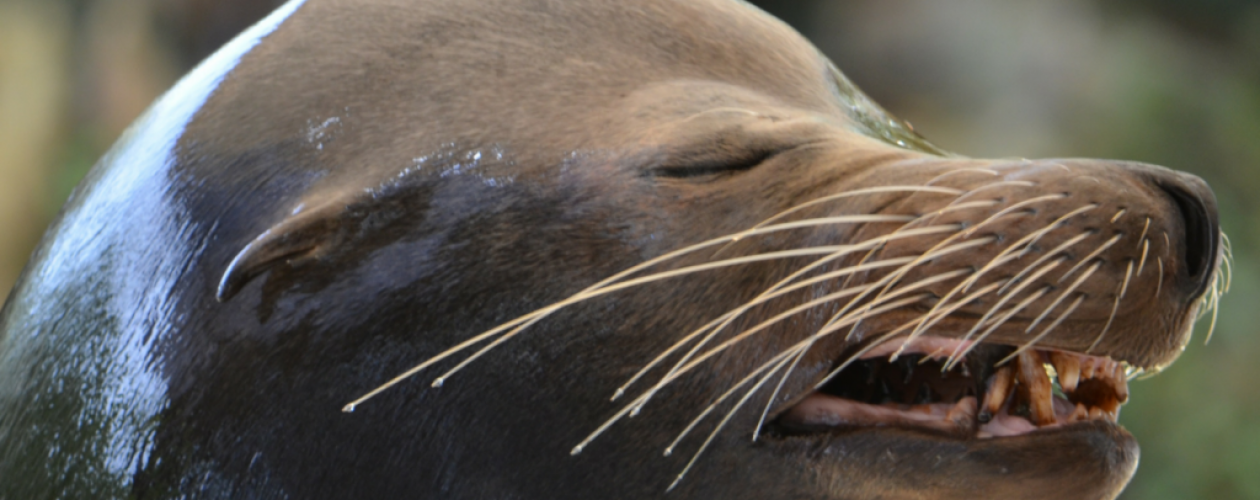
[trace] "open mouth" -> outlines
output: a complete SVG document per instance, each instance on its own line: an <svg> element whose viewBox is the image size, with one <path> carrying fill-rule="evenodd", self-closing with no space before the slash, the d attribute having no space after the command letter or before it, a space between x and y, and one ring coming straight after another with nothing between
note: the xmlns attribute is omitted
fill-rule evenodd
<svg viewBox="0 0 1260 500"><path fill-rule="evenodd" d="M894 339L874 347L842 370L827 383L781 414L776 423L781 432L791 435L875 427L918 429L963 438L986 438L1017 435L1077 422L1103 420L1116 423L1120 407L1128 398L1128 372L1126 364L1103 357L1045 349L1029 349L1014 355L1014 347L991 344L969 345L957 340L923 335L903 347L903 339ZM950 356L967 351L965 356L951 364Z"/></svg>

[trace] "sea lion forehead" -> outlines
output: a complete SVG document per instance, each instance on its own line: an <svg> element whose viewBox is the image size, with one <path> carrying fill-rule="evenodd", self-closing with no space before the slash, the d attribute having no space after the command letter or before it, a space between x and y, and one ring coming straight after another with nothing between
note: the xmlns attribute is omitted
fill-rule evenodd
<svg viewBox="0 0 1260 500"><path fill-rule="evenodd" d="M575 2L512 0L432 0L416 2L393 0L310 0L259 52L269 79L291 90L273 97L309 104L311 93L325 95L355 80L374 90L357 98L362 106L386 104L401 111L421 108L430 120L446 123L481 119L487 122L471 128L492 128L513 112L547 121L559 113L571 118L576 110L596 108L642 86L663 80L686 79L724 82L775 95L779 99L812 108L835 100L826 59L807 41L783 23L742 2L657 0L627 2L602 0Z"/></svg>
<svg viewBox="0 0 1260 500"><path fill-rule="evenodd" d="M609 133L624 124L626 113L641 111L627 106L627 97L667 81L713 82L716 87L743 89L775 105L836 115L841 108L829 63L815 48L784 24L746 4L732 1L683 1L671 0L566 2L515 0L309 0L231 73L185 135L227 157L241 157L263 149L319 147L317 152L287 154L304 157L304 171L335 171L377 179L395 174L435 150L501 148L520 164L549 164L574 151L608 148Z"/></svg>

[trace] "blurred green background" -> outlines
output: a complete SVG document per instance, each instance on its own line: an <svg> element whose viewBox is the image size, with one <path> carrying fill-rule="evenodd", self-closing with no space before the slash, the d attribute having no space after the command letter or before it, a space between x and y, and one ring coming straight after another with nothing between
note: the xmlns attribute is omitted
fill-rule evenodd
<svg viewBox="0 0 1260 500"><path fill-rule="evenodd" d="M1141 160L1199 174L1214 186L1237 259L1233 291L1224 298L1218 330L1206 347L1202 329L1179 362L1160 376L1132 385L1133 401L1124 408L1121 422L1141 441L1142 464L1124 499L1260 499L1260 308L1252 309L1260 292L1260 104L1260 2L1252 0L1052 0L766 0L755 2L803 31L865 91L939 145L969 156L1002 157L1084 156ZM277 0L0 0L0 298L8 291L41 232L79 178L149 102L204 56L281 2Z"/></svg>

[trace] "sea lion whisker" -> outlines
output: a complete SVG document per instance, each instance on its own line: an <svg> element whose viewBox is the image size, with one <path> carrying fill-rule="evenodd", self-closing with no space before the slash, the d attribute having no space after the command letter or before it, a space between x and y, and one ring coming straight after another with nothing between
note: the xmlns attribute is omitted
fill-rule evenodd
<svg viewBox="0 0 1260 500"><path fill-rule="evenodd" d="M679 349L701 334L730 317L735 312L732 310L696 329L676 342L654 358L647 364L642 367L626 382L621 386L617 388L610 400L615 401L624 395L625 391L654 367L671 354Z"/></svg>
<svg viewBox="0 0 1260 500"><path fill-rule="evenodd" d="M925 331L960 308L982 296L987 294L1002 286L1006 280L998 280L975 291L952 303L948 307L940 308L935 307L915 320L919 325L908 335L899 348L890 355L889 360L891 362L896 360L910 343Z"/></svg>
<svg viewBox="0 0 1260 500"><path fill-rule="evenodd" d="M781 316L746 330L705 352L679 369L677 373L661 380L644 394L645 397L650 397L662 388L706 361L762 330L769 325L781 320ZM814 341L866 317L871 317L920 301L931 294L919 294L909 298L891 302L885 302L881 307L862 312L855 312L839 322L826 326L806 339L791 347L798 347ZM819 299L811 302L820 302L810 307L815 307L826 301ZM922 286L926 286L931 283L917 282ZM807 309L803 306L797 307L802 310ZM967 270L958 270L959 274ZM779 315L786 318L786 313ZM800 313L796 311L791 314Z"/></svg>
<svg viewBox="0 0 1260 500"><path fill-rule="evenodd" d="M1151 220L1148 216L1145 220L1143 229L1138 238L1138 240L1144 242L1150 227ZM1140 276L1140 270L1139 273Z"/></svg>
<svg viewBox="0 0 1260 500"><path fill-rule="evenodd" d="M1065 214L1041 228L1022 237L1010 245L993 258L990 262L977 271L978 274L988 272L993 268L1023 257L1031 246L1042 237L1055 229L1066 220L1096 208L1096 205L1085 205ZM964 293L974 282L968 284L963 288ZM1017 255L1010 255L1017 250L1022 251Z"/></svg>
<svg viewBox="0 0 1260 500"><path fill-rule="evenodd" d="M946 206L931 213L935 216L938 216L948 212L973 208L969 202L963 204L951 205ZM928 217L926 215L907 223L891 232L890 234L896 234L907 230L921 221L926 221ZM864 262L874 256L882 247L873 247L859 262ZM848 286L848 285L853 276L849 276L843 286ZM989 202L979 202L982 203L989 204Z"/></svg>
<svg viewBox="0 0 1260 500"><path fill-rule="evenodd" d="M668 348L643 367L628 381L619 388L612 399L617 399L625 390L668 356L714 325L720 323L701 344L697 344L687 357L693 355L696 349L709 339L717 331L725 327L738 316L752 307L786 294L819 283L842 276L893 265L897 265L910 261L914 257L901 257L852 266L823 274L784 288L780 288L808 270L822 264L849 253L845 252L827 256L783 279L757 297L730 311L689 334Z"/></svg>
<svg viewBox="0 0 1260 500"><path fill-rule="evenodd" d="M940 209L931 212L921 217L925 222L932 222L941 216L948 212L975 208L987 208L1001 203L996 200L984 200L982 201L976 201L954 204L952 203Z"/></svg>
<svg viewBox="0 0 1260 500"><path fill-rule="evenodd" d="M726 235L669 252L624 270L590 286L567 299L531 312L490 329L460 343L410 368L399 375L376 387L343 407L343 412L353 412L356 406L368 400L400 382L445 359L514 326L527 321L536 321L563 307L594 296L597 291L614 282L657 264L709 247L728 242L735 235ZM767 226L744 232L740 234L760 234L786 229L775 226ZM929 234L934 231L945 231L957 226L953 225L934 228L923 228L922 234Z"/></svg>
<svg viewBox="0 0 1260 500"><path fill-rule="evenodd" d="M1000 176L1000 173L994 170L974 167L964 168L954 169L940 174L925 182L925 185L931 186L935 183L948 177L960 174L973 173L985 174L995 177ZM900 162L889 167L901 168L909 166L915 166L911 163L905 162Z"/></svg>
<svg viewBox="0 0 1260 500"><path fill-rule="evenodd" d="M699 364L739 342L787 318L813 308L826 304L868 288L873 285L865 285L861 286L843 289L794 307L741 332L731 338L694 358L685 358L681 360L653 386L645 391L649 396L654 394L666 385ZM638 406L642 406L648 401L644 399Z"/></svg>
<svg viewBox="0 0 1260 500"><path fill-rule="evenodd" d="M1040 333L1035 337L995 364L995 366L1001 366L1010 360L1021 354L1034 345L1062 323L1065 319L1073 313L1086 297L1084 294L1079 294L1074 302L1072 302L1068 308Z"/></svg>
<svg viewBox="0 0 1260 500"><path fill-rule="evenodd" d="M1100 261L1096 261L1088 270L1082 273L1074 282L1037 316L1031 324L1025 329L1025 333L1029 333L1052 311L1071 293L1078 288L1104 264Z"/></svg>
<svg viewBox="0 0 1260 500"><path fill-rule="evenodd" d="M1153 298L1158 298L1162 290L1162 284L1164 276L1164 267L1162 257L1158 256L1156 257L1158 274L1157 275L1157 287Z"/></svg>
<svg viewBox="0 0 1260 500"><path fill-rule="evenodd" d="M946 237L929 249L928 253L935 249L956 239L968 237L973 234L979 229L994 221L1011 213L1020 208L1036 203L1061 199L1065 198L1068 196L1060 192L1052 194L1036 197L1013 204L993 214L982 221L964 230ZM906 266L896 273L903 275L916 266L920 262L928 260L920 257L919 261ZM879 296L885 294L895 281L890 281L880 293Z"/></svg>
<svg viewBox="0 0 1260 500"><path fill-rule="evenodd" d="M1121 301L1126 295L1129 282L1133 272L1133 262L1130 260L1127 265L1125 276L1117 292L1110 315L1102 330L1085 352L1088 354L1094 349L1107 333L1115 318Z"/></svg>
<svg viewBox="0 0 1260 500"><path fill-rule="evenodd" d="M958 196L950 205L955 204L969 197L989 189L1004 187L1018 186L1025 187L1033 187L1037 185L1036 182L1021 180L1007 180L988 183L972 189Z"/></svg>
<svg viewBox="0 0 1260 500"><path fill-rule="evenodd" d="M928 316L925 316L925 323L921 324L915 328L909 336L911 340L917 337L923 331L936 323L939 319L927 324L926 318L933 314L935 310L945 307L954 296L960 292L966 293L968 289L989 271L996 268L1002 263L1017 259L1023 255L1013 256L1008 258L1004 257L1021 243L1017 241L1000 252L974 273L963 280L943 296L933 307ZM1019 278L1016 277L1001 281L1008 283Z"/></svg>
<svg viewBox="0 0 1260 500"><path fill-rule="evenodd" d="M959 195L965 192L957 189L927 186L903 185L888 186L856 189L828 195L807 201L789 208L761 221L743 232L732 234L729 242L713 254L716 255L721 254L733 243L749 235L775 221L809 207L841 199L863 195L902 192L928 192L940 194L948 194Z"/></svg>
<svg viewBox="0 0 1260 500"><path fill-rule="evenodd" d="M820 259L798 270L791 275L772 286L763 294L771 292L811 270L825 263L848 254L855 250L862 250L864 245L873 242L878 243L870 248L875 248L891 240L924 234L931 234L938 231L924 232L927 229L950 226L930 226L932 227L890 233L866 240L860 244L854 245L852 250L844 250ZM672 374L680 366L691 358L700 347L707 344L708 340L733 320L733 315L724 323L709 333L704 340L695 346L685 355L675 365L666 375ZM854 273L844 269L806 280L804 285L791 287L789 291L793 291L805 286L830 279L828 274L836 276L848 273L851 277ZM968 242L968 243L945 248L937 252L935 256L943 255L984 243L985 242ZM867 270L874 267L863 262L851 267L855 271ZM877 261L894 265L912 257L885 260ZM760 296L753 301L760 303L773 298ZM847 279L841 290L849 288ZM740 308L740 315L747 308ZM863 261L870 256L869 252ZM775 297L783 293L775 293ZM637 373L635 378L641 376ZM654 359L653 364L658 361Z"/></svg>
<svg viewBox="0 0 1260 500"><path fill-rule="evenodd" d="M1217 324L1221 292L1215 289L1215 277L1213 285L1214 290L1209 305L1211 317L1210 320L1207 334L1205 336L1205 345L1210 341L1215 330Z"/></svg>
<svg viewBox="0 0 1260 500"><path fill-rule="evenodd" d="M992 237L986 237L942 248L936 245L927 252L917 257L911 262L906 264L874 282L870 285L883 287L880 293L870 302L863 306L865 310L878 304L880 300L897 281L907 273L909 269L922 262L960 250L992 243L996 239ZM869 288L867 292L851 300L829 320L828 324L836 321L845 314L873 288ZM850 337L846 336L846 341Z"/></svg>
<svg viewBox="0 0 1260 500"><path fill-rule="evenodd" d="M667 380L658 381L657 385L641 394L632 401L624 405L611 417L607 419L596 429L571 450L571 455L576 455L581 453L587 445L617 422L633 411L637 407L641 407L662 387L691 371L704 361L705 355L701 358L687 364ZM869 312L870 315L877 315L924 299L931 294L921 294L888 304L881 308ZM786 355L795 349L821 338L819 333L814 336L798 343L772 358L772 360ZM867 349L874 346L868 346Z"/></svg>
<svg viewBox="0 0 1260 500"><path fill-rule="evenodd" d="M1034 302L1048 294L1052 287L1048 285L1031 293L1023 300L1007 311L994 322L970 344L966 344L962 351L953 355L955 359L950 368L966 356L974 347L983 343L985 339L1016 314L1025 309Z"/></svg>
<svg viewBox="0 0 1260 500"><path fill-rule="evenodd" d="M752 388L750 392L754 392L776 372L799 353L800 349L790 349L776 355L750 372L746 376L726 390L722 395L715 399L696 416L688 424L671 442L663 452L663 456L670 456L678 445L691 431L720 405L751 381L764 373L762 380ZM738 404L732 411L738 410Z"/></svg>
<svg viewBox="0 0 1260 500"><path fill-rule="evenodd" d="M753 443L758 441L774 402L778 397L784 385L787 380L795 370L807 351L814 345L812 341L798 351L793 357L792 362L782 376L779 377L779 381L770 395L767 400L757 424L754 429L752 439Z"/></svg>
<svg viewBox="0 0 1260 500"><path fill-rule="evenodd" d="M772 378L773 373L779 369L787 359L785 359L776 365L775 369L765 376L741 398L715 427L709 434L702 444L693 455L684 468L666 490L667 492L672 490L686 475L720 432L728 424L734 415L756 392L764 383Z"/></svg>
<svg viewBox="0 0 1260 500"><path fill-rule="evenodd" d="M976 323L960 340L964 344L981 328L985 327L990 318L995 314L1008 302L1019 294L1025 288L1036 282L1041 277L1057 267L1067 261L1067 257L1060 257L1042 267L1030 275L1023 281L1010 290L1010 293L1003 294L999 288L1000 298ZM943 369L952 369L958 358L959 350L963 348L961 343L950 356L947 362L943 364ZM1005 288L1004 284L1001 288Z"/></svg>
<svg viewBox="0 0 1260 500"><path fill-rule="evenodd" d="M1126 212L1127 214L1127 209L1122 208L1114 214L1110 220L1110 223L1114 224L1117 220L1119 220Z"/></svg>
<svg viewBox="0 0 1260 500"><path fill-rule="evenodd" d="M851 248L851 244L840 246L822 246L762 253L691 266L675 270L666 271L606 286L588 293L581 293L561 303L565 305L647 283L694 273L701 271L710 270L737 265L763 261L831 253ZM527 327L544 318L561 306L556 306L553 310L535 317L520 326L500 336L436 378L433 383L434 387L441 386L445 380L495 348L513 338Z"/></svg>
<svg viewBox="0 0 1260 500"><path fill-rule="evenodd" d="M1020 280L1032 269L1049 259L1059 257L1064 257L1063 252L1067 249L1075 245L1094 234L1094 233L1086 231L1079 234L1067 240L1053 249L1049 251L1025 267L1013 277L1008 284L1016 282ZM999 295L1006 292L1003 290L999 290Z"/></svg>
<svg viewBox="0 0 1260 500"><path fill-rule="evenodd" d="M859 359L869 351L899 335L914 324L915 319L874 339L848 357L819 381L814 384L814 390L819 390L853 362ZM859 318L881 314L886 311L922 300L931 296L930 292L921 294L891 303L879 309L873 310ZM798 345L808 342L814 342L818 339L842 328L845 325L827 330L821 330Z"/></svg>
<svg viewBox="0 0 1260 500"><path fill-rule="evenodd" d="M1136 276L1141 276L1149 251L1149 240L1143 238L1142 243L1142 251L1140 260Z"/></svg>
<svg viewBox="0 0 1260 500"><path fill-rule="evenodd" d="M1089 254L1079 260L1079 262L1063 274L1056 282L1061 282L1078 270L1086 263L1089 262L1116 243L1121 239L1122 235L1117 234L1107 241L1102 244Z"/></svg>

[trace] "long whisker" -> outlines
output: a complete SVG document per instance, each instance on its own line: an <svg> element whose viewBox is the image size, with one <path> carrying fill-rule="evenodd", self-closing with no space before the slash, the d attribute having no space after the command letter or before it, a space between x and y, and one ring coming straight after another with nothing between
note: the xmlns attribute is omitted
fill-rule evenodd
<svg viewBox="0 0 1260 500"><path fill-rule="evenodd" d="M814 255L824 255L851 248L848 244L843 246L829 246L809 247L801 249L770 252L702 264L664 272L611 285L580 296L581 300L627 288L667 278L682 276L700 271L709 270L756 262ZM542 318L537 317L496 339L469 356L452 368L435 379L433 383L434 388L441 386L445 380L488 352L514 337L526 328Z"/></svg>
<svg viewBox="0 0 1260 500"><path fill-rule="evenodd" d="M606 420L594 431L572 449L571 454L575 455L581 453L588 444L605 432L614 424L626 416L635 408L643 406L647 400L651 398L660 387L655 387L650 390L646 391L632 401L622 406L613 416ZM880 314L922 300L927 294L923 294L888 304L883 308L870 312L871 315ZM662 387L689 372L705 360L698 359L683 367L668 380L658 381L658 386ZM806 344L804 340L786 350L775 357L786 357L789 353Z"/></svg>
<svg viewBox="0 0 1260 500"><path fill-rule="evenodd" d="M1016 242L999 253L995 256L979 270L961 282L943 296L925 317L925 322L916 327L909 336L908 341L917 337L926 329L930 327L926 322L926 318L931 317L936 310L946 306L955 295L960 292L966 292L986 272L997 267L994 262L1013 260L1002 258L1020 243ZM1053 250L1024 269L1026 271L1032 268L1048 257L1054 255L1083 238L1080 236ZM1008 284L1020 279L1021 275L1017 275L1009 280L1003 280Z"/></svg>
<svg viewBox="0 0 1260 500"><path fill-rule="evenodd" d="M952 242L956 239L968 237L981 228L998 219L1028 205L1045 201L1051 201L1065 198L1068 196L1059 192L1054 194L1045 195L1015 203L997 212L980 222L958 233L948 236L936 244L933 248L929 249L929 253L936 248ZM919 261L906 266L901 270L897 272L897 278L903 276L919 263L928 259L919 258ZM877 299L889 290L890 287L895 283L895 279L887 284L876 297Z"/></svg>
<svg viewBox="0 0 1260 500"><path fill-rule="evenodd" d="M1067 257L1061 257L1044 266L1033 273L1024 281L1020 283L1008 293L1002 294L1000 289L1001 297L976 323L961 339L960 343L943 366L947 370L952 369L959 359L959 353L973 334L986 325L987 321L1009 301L1015 297L1025 288L1035 283L1043 276L1063 263L1067 261Z"/></svg>
<svg viewBox="0 0 1260 500"><path fill-rule="evenodd" d="M762 323L746 330L705 352L679 369L676 373L659 381L656 386L648 390L645 395L650 396L678 378L692 370L709 359L723 352L769 326L789 316L827 302L834 301L833 297L825 297L796 307ZM881 307L860 313L855 313L845 320L822 329L809 338L792 347L799 347L809 342L814 341L862 318L875 316L896 308L923 300L921 294L903 300L886 303ZM913 285L918 288L946 279L951 279L968 271L960 270L945 274L944 278L920 281Z"/></svg>
<svg viewBox="0 0 1260 500"><path fill-rule="evenodd" d="M1008 285L1018 282L1023 279L1025 274L1042 263L1052 258L1061 257L1064 251L1094 234L1087 231L1079 234L1067 240L1053 249L1049 251L1017 273L1008 283ZM999 290L998 294L1004 294L1006 290Z"/></svg>
<svg viewBox="0 0 1260 500"><path fill-rule="evenodd" d="M694 454L685 467L665 491L671 491L681 481L720 432L730 421L734 415L757 391L764 383L772 378L773 373L779 369L787 359L785 358L769 373L764 377L739 400L710 433L704 442Z"/></svg>
<svg viewBox="0 0 1260 500"><path fill-rule="evenodd" d="M1144 239L1142 242L1142 251L1140 260L1136 276L1141 276L1149 251L1149 240Z"/></svg>
<svg viewBox="0 0 1260 500"><path fill-rule="evenodd" d="M918 319L920 326L915 328L902 344L889 358L889 362L896 361L903 351L918 335L927 330L960 308L970 303L978 298L995 290L1004 284L1006 280L998 280L954 302L948 307L939 310L934 309L922 315L926 318Z"/></svg>
<svg viewBox="0 0 1260 500"><path fill-rule="evenodd" d="M1085 264L1091 261L1096 257L1119 241L1121 239L1121 235L1115 235L1109 240L1101 245L1091 253L1080 259L1080 261L1061 276L1057 282L1061 282L1078 270Z"/></svg>
<svg viewBox="0 0 1260 500"><path fill-rule="evenodd" d="M1118 290L1109 319L1100 333L1085 352L1088 354L1094 349L1107 333L1117 313L1120 302L1126 295L1128 286L1133 272L1133 263L1130 259L1127 266L1124 279Z"/></svg>
<svg viewBox="0 0 1260 500"><path fill-rule="evenodd" d="M1080 207L1060 217L1038 230L1028 234L1010 245L996 256L987 264L977 271L977 275L982 275L1001 265L1023 257L1027 252L1041 237L1057 228L1065 221L1076 216L1094 209L1098 206L1093 204ZM973 281L963 288L964 293L975 282ZM1020 254L1012 255L1016 250L1020 250Z"/></svg>
<svg viewBox="0 0 1260 500"><path fill-rule="evenodd" d="M1035 291L1004 314L995 321L970 344L966 344L964 349L960 353L956 353L950 356L955 358L954 364L965 357L974 347L983 343L985 339L1016 314L1025 309L1034 302L1048 294L1051 288L1050 286L1046 286ZM953 365L951 364L948 369L952 369Z"/></svg>
<svg viewBox="0 0 1260 500"><path fill-rule="evenodd" d="M731 316L721 325L715 328L699 343L695 346L677 362L661 380L667 379L692 358L698 350L708 343L718 332L734 320L735 316ZM861 246L872 242L881 244L886 241L896 239L914 236L924 232L922 231L929 228L924 228L897 232L870 239L859 245L854 246L855 251L866 248ZM830 260L852 252L846 251L840 251L835 254L819 260L795 273L772 287L772 289L781 286L807 271ZM976 245L970 242L939 250L933 255L938 256L944 255ZM870 286L868 285L861 288L864 297ZM774 297L760 297L760 303ZM736 315L741 314L747 308L740 308ZM949 226L930 226L933 227L951 227ZM848 289L847 285L841 289ZM637 408L632 414L637 413ZM834 294L828 296L834 296Z"/></svg>
<svg viewBox="0 0 1260 500"><path fill-rule="evenodd" d="M1079 277L1044 310L1025 330L1025 333L1029 333L1053 310L1071 293L1078 288L1101 267L1102 262L1096 262L1090 268Z"/></svg>
<svg viewBox="0 0 1260 500"><path fill-rule="evenodd" d="M356 406L433 365L472 346L482 342L505 330L527 322L532 323L568 305L596 296L596 292L608 285L640 271L664 262L716 245L730 242L733 238L772 233L777 231L802 227L799 222L790 224L767 226L733 235L728 235L708 240L673 251L631 267L596 283L565 300L536 310L481 333L458 344L442 352L411 368L346 405L341 409L345 412L353 412ZM898 221L909 216L846 216L841 219L851 217L850 222L890 221L886 217L896 217ZM937 230L953 230L957 225L937 227ZM928 230L922 234L931 234L931 228L922 228ZM835 221L839 219L833 217L828 219Z"/></svg>
<svg viewBox="0 0 1260 500"><path fill-rule="evenodd" d="M726 391L707 406L700 414L693 418L685 428L681 431L664 451L663 456L670 456L679 443L702 421L714 410L740 389L769 369L768 376L776 372L798 353L799 349L791 349L778 354L752 371L742 379L733 385ZM759 384L753 390L761 386Z"/></svg>
<svg viewBox="0 0 1260 500"><path fill-rule="evenodd" d="M751 234L755 231L762 228L775 221L804 209L821 204L850 197L872 194L903 192L923 192L954 195L961 195L965 191L957 189L931 186L899 185L901 186L885 186L859 189L828 195L805 202L778 213L760 222L744 232L734 234L731 241L736 241Z"/></svg>
<svg viewBox="0 0 1260 500"><path fill-rule="evenodd" d="M1054 321L1038 335L995 364L995 366L1000 366L1029 349L1062 323L1062 321L1072 314L1085 299L1084 294L1078 296L1074 302Z"/></svg>
<svg viewBox="0 0 1260 500"><path fill-rule="evenodd" d="M780 378L779 376L779 381L767 400L757 424L754 430L752 441L757 442L766 422L770 411L779 395L785 383L813 344L811 341L810 343L798 350L788 368Z"/></svg>
<svg viewBox="0 0 1260 500"><path fill-rule="evenodd" d="M827 261L831 261L844 254L832 254L819 260L777 283L752 300L730 311L687 335L664 351L643 367L615 392L612 400L618 399L628 387L644 376L650 370L676 351L699 335L720 323L710 334L719 330L730 324L738 316L755 306L789 293L833 279L843 276L894 265L900 265L910 261L914 257L907 257L888 259L846 268L820 275L784 288L779 288L805 272Z"/></svg>

